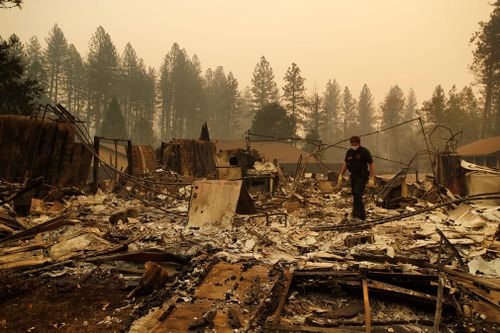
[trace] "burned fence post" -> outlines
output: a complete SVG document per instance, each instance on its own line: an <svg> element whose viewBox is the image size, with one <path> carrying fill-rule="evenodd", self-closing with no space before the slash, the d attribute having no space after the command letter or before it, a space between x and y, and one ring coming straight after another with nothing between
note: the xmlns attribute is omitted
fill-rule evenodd
<svg viewBox="0 0 500 333"><path fill-rule="evenodd" d="M94 136L94 147L93 168L93 176L92 189L92 193L96 194L98 190L98 182L99 162L99 155L100 137L96 136Z"/></svg>

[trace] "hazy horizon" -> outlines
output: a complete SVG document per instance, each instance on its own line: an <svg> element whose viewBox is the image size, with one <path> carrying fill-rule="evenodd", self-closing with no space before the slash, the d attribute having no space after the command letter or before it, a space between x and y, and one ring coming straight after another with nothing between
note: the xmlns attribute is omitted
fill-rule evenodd
<svg viewBox="0 0 500 333"><path fill-rule="evenodd" d="M25 0L22 9L0 10L0 34L4 39L15 32L24 43L33 35L37 35L44 47L44 40L54 23L58 24L69 42L74 44L82 56L87 56L89 39L100 24L109 33L120 55L129 41L147 66L158 68L173 43L177 42L190 56L197 54L204 70L222 65L226 72L231 71L238 80L240 90L250 85L253 69L263 54L272 66L278 86L282 87L285 70L294 62L301 68L309 94L315 88L321 93L328 79L335 79L343 87L347 85L357 99L363 83L368 84L378 106L391 85L398 84L406 93L410 87L414 88L419 104L430 97L435 85L440 84L448 91L454 83L460 88L473 82L473 76L468 68L473 60L469 40L479 28L479 22L487 20L492 10L488 0L430 0L408 1L389 0L371 1L366 0L346 1L265 1L239 2L224 0L210 2L202 1L149 1L147 6L138 6L137 2L110 0L67 1L61 0L30 1Z"/></svg>

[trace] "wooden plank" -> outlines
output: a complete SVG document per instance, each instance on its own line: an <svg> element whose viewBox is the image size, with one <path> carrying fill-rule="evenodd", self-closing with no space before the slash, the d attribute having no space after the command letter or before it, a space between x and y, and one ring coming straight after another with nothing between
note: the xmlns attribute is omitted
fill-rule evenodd
<svg viewBox="0 0 500 333"><path fill-rule="evenodd" d="M274 314L274 317L272 323L275 325L279 323L281 312L287 299L290 286L292 281L293 275L293 269L292 269L285 271L285 286L282 294L277 308Z"/></svg>
<svg viewBox="0 0 500 333"><path fill-rule="evenodd" d="M401 287L387 283L382 282L374 280L367 280L367 283L370 288L401 294L412 296L421 299L432 302L436 302L436 297L431 295L430 295L410 289Z"/></svg>
<svg viewBox="0 0 500 333"><path fill-rule="evenodd" d="M371 333L371 310L369 301L368 288L367 280L363 277L362 282L363 295L365 314L365 332L367 333Z"/></svg>
<svg viewBox="0 0 500 333"><path fill-rule="evenodd" d="M313 332L336 333L347 333L360 332L357 330L350 330L337 328L327 327L312 326L286 325L270 325L264 329L268 332Z"/></svg>
<svg viewBox="0 0 500 333"><path fill-rule="evenodd" d="M435 316L433 328L433 332L435 333L439 333L439 327L441 319L442 306L443 294L444 283L442 275L439 275L438 280L438 290L436 304Z"/></svg>

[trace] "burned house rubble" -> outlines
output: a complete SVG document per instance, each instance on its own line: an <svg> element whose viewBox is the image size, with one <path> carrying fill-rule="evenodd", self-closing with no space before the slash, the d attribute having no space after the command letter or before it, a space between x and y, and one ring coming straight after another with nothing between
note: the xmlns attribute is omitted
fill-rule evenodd
<svg viewBox="0 0 500 333"><path fill-rule="evenodd" d="M407 172L377 177L377 187L366 191L367 221L350 221L351 191L346 181L338 187L328 167L321 173L307 173L308 155L296 161L295 173L283 173L278 161L266 160L257 150L244 148L220 149L206 137L199 140L177 139L163 143L158 151L120 138L89 137L83 125L60 106L42 108L36 117L0 116L0 331L9 332L459 332L499 332L500 324L500 170L470 164L451 152L433 154L433 174L414 178Z"/></svg>

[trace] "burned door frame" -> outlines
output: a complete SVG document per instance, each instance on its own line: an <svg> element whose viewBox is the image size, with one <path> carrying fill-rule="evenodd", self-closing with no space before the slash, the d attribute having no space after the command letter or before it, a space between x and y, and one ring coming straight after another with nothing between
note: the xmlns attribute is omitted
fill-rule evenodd
<svg viewBox="0 0 500 333"><path fill-rule="evenodd" d="M133 175L133 168L132 145L131 140L123 139L119 139L102 136L94 136L94 151L95 153L93 159L93 174L92 189L92 193L96 194L98 190L99 176L99 164L103 163L100 159L99 155L101 139L114 141L115 147L115 162L117 159L117 155L118 151L116 148L118 142L126 142L127 146L126 152L127 154L127 164L128 162L126 173L129 175Z"/></svg>

